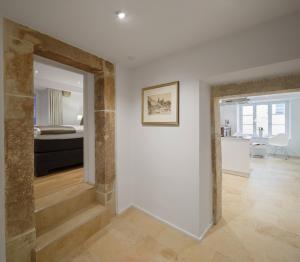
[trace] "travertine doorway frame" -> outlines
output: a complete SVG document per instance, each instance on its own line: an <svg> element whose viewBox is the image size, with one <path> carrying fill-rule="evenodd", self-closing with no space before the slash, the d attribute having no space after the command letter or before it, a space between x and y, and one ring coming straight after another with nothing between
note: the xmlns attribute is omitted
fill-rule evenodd
<svg viewBox="0 0 300 262"><path fill-rule="evenodd" d="M95 123L95 184L98 198L101 203L107 207L108 216L115 215L115 146L115 84L114 65L111 63L61 41L4 18L4 76L5 130L5 212L7 261L30 261L31 251L35 244L36 236L35 232L33 186L34 171L33 126L33 60L35 54L82 70L94 74Z"/></svg>
<svg viewBox="0 0 300 262"><path fill-rule="evenodd" d="M287 92L300 92L300 73L291 75L278 77L269 78L251 81L230 84L218 85L212 86L211 99L211 111L212 149L212 162L213 184L213 220L216 225L219 222L222 216L222 173L221 145L220 122L220 111L219 103L220 99L244 96L266 95Z"/></svg>

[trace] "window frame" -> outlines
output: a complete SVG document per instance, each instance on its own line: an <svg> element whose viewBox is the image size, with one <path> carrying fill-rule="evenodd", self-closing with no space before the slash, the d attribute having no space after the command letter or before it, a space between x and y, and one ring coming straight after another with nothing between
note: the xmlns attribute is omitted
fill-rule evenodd
<svg viewBox="0 0 300 262"><path fill-rule="evenodd" d="M239 104L239 124L240 122L239 127L239 133L243 134L244 135L250 135L254 136L255 130L254 120L255 118L255 109L252 103L250 104ZM253 116L253 121L252 119L253 123L252 122L253 130L253 134L244 134L243 131L243 125L244 127L243 121L243 117L245 116ZM253 108L253 114L251 115L244 115L243 112L243 107L245 106L252 106ZM250 127L250 124L246 124L249 125Z"/></svg>
<svg viewBox="0 0 300 262"><path fill-rule="evenodd" d="M239 116L238 115L239 123L238 128L239 128L238 132L243 135L250 135L254 137L259 137L259 135L257 129L256 117L257 117L256 107L259 105L268 105L268 134L264 135L269 137L275 135L272 135L272 125L273 127L272 120L272 115L273 117L272 110L272 105L275 104L285 104L285 134L289 136L290 138L289 116L290 118L289 110L290 112L290 101L282 100L277 100L279 101L275 101L265 102L264 101L258 102L254 102L246 104L239 104L238 108ZM246 106L252 106L253 108L253 134L244 134L243 131L243 107Z"/></svg>

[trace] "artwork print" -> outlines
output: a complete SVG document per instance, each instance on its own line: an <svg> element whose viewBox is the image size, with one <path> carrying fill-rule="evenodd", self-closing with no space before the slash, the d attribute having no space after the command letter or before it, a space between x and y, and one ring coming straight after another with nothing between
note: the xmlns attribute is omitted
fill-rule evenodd
<svg viewBox="0 0 300 262"><path fill-rule="evenodd" d="M169 83L150 87L142 89L142 123L145 125L179 125L179 82L173 82Z"/></svg>

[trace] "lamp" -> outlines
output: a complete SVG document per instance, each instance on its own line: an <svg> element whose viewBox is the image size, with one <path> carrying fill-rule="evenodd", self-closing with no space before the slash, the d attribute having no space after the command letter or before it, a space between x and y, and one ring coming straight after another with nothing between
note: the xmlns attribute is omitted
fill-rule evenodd
<svg viewBox="0 0 300 262"><path fill-rule="evenodd" d="M77 120L80 121L81 121L83 117L82 114L78 114L77 116Z"/></svg>

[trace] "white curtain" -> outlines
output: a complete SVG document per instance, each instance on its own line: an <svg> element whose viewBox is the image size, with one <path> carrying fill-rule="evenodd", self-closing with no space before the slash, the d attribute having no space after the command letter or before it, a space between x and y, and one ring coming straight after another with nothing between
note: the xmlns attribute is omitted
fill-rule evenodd
<svg viewBox="0 0 300 262"><path fill-rule="evenodd" d="M49 101L49 119L50 125L62 125L63 123L63 115L62 96L62 91L57 90L53 89L49 89L49 97L48 95Z"/></svg>

